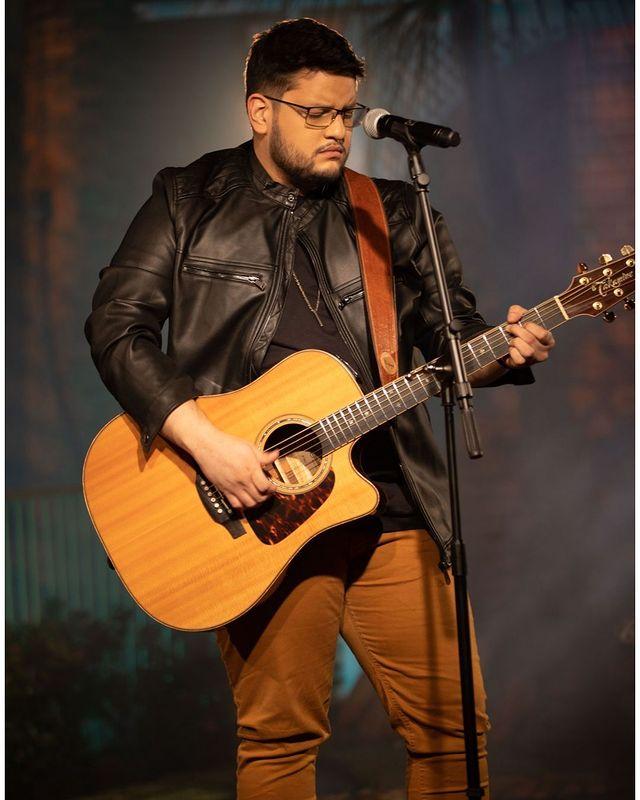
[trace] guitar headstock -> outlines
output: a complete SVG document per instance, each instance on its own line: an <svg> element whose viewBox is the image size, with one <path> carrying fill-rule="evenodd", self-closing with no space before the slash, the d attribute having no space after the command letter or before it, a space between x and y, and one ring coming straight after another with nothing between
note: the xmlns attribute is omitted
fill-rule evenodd
<svg viewBox="0 0 640 800"><path fill-rule="evenodd" d="M634 308L633 294L635 289L635 249L630 245L625 245L620 249L621 257L615 260L608 254L603 254L600 258L600 267L591 269L584 263L578 264L578 274L572 281L570 285L558 298L569 318L581 315L593 316L604 315L608 322L616 316L608 309L623 300L627 309Z"/></svg>

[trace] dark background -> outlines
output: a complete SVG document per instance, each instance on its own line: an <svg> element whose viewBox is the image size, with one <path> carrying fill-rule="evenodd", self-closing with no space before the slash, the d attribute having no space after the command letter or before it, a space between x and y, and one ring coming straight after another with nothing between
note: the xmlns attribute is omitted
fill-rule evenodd
<svg viewBox="0 0 640 800"><path fill-rule="evenodd" d="M97 378L82 331L99 270L110 258L161 166L186 164L204 153L250 138L243 105L242 66L251 35L282 18L312 15L344 31L368 62L369 76L359 99L406 116L443 122L462 132L462 146L454 151L426 151L434 205L444 212L486 319L499 323L513 301L529 307L566 288L579 260L595 266L599 254L633 242L633 3L601 0L428 0L424 2L129 2L125 0L11 1L7 3L7 393L7 796L13 798L143 797L224 798L233 796L234 710L211 635L173 633L147 621L110 572L84 509L80 487L83 456L98 428L119 410ZM536 370L536 385L476 392L476 404L486 455L475 463L461 456L463 518L470 559L470 581L493 726L490 754L494 798L623 798L632 797L633 685L633 315L622 311L613 326L586 317L560 329L552 360ZM368 685L343 646L337 669L332 738L321 753L317 780L323 798L402 798L403 755ZM356 133L350 165L373 175L406 178L403 150L392 141L374 142Z"/></svg>

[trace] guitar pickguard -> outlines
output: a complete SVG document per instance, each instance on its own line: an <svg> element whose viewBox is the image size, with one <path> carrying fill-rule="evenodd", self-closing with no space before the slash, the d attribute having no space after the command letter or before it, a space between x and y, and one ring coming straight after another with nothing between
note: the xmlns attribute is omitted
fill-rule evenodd
<svg viewBox="0 0 640 800"><path fill-rule="evenodd" d="M245 519L259 540L266 544L273 545L284 540L291 534L316 511L320 508L330 495L335 483L335 475L331 469L322 482L314 488L302 494L288 494L276 493L264 504L254 510L250 510L245 513Z"/></svg>

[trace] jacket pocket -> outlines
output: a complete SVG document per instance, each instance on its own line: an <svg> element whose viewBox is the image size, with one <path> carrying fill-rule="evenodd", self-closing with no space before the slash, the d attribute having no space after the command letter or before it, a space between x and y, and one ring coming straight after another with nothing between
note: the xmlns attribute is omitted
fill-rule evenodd
<svg viewBox="0 0 640 800"><path fill-rule="evenodd" d="M350 304L364 298L364 289L362 284L362 280L359 278L354 281L350 281L338 290L338 308L341 309ZM394 276L394 282L396 285L405 283L404 276L396 273Z"/></svg>
<svg viewBox="0 0 640 800"><path fill-rule="evenodd" d="M263 276L256 272L246 271L234 266L227 269L220 266L210 266L202 264L185 263L182 268L183 273L196 275L207 278L234 281L248 285L254 286L263 292L266 287Z"/></svg>

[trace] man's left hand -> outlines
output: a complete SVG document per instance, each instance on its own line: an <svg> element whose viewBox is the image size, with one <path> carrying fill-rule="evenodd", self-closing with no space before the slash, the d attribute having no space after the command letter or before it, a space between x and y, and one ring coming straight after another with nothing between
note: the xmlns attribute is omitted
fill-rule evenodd
<svg viewBox="0 0 640 800"><path fill-rule="evenodd" d="M511 305L508 312L506 330L512 337L509 349L509 355L499 360L503 365L511 369L532 365L547 360L551 349L556 345L552 332L535 323L527 322L523 325L517 324L528 310L518 305Z"/></svg>

